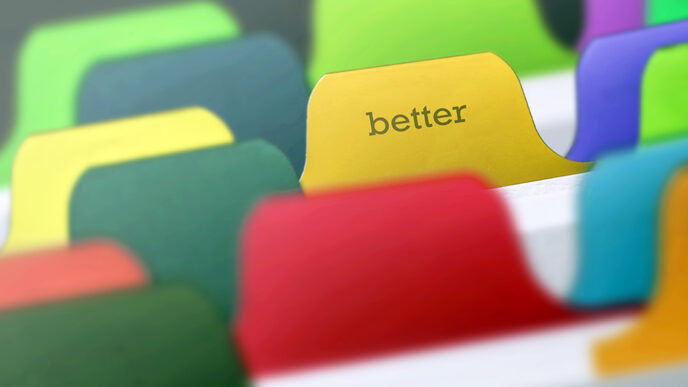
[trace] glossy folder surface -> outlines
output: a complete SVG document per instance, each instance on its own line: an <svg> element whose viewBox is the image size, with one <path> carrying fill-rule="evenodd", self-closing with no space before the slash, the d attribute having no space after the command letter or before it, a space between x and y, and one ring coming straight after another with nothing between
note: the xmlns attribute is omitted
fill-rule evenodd
<svg viewBox="0 0 688 387"><path fill-rule="evenodd" d="M306 165L301 181L304 191L311 192L360 185L378 184L410 177L465 171L482 174L494 185L501 186L583 172L590 165L567 160L554 152L542 141L535 128L518 79L508 64L493 54L485 53L331 74L324 77L313 91L308 108Z"/></svg>

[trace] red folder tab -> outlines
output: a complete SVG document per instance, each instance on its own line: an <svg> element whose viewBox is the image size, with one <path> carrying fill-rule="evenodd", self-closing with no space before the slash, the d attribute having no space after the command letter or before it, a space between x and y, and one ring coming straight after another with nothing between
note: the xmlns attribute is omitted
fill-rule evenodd
<svg viewBox="0 0 688 387"><path fill-rule="evenodd" d="M236 332L248 369L254 377L391 352L480 337L568 320L574 315L543 293L531 278L505 208L498 195L476 179L451 177L306 198L299 195L271 199L261 204L248 221L243 244L241 306Z"/></svg>
<svg viewBox="0 0 688 387"><path fill-rule="evenodd" d="M148 283L148 276L145 270L132 255L117 245L107 242L91 242L85 244L64 248L15 255L0 260L0 311L32 305L64 300L88 295L137 287Z"/></svg>

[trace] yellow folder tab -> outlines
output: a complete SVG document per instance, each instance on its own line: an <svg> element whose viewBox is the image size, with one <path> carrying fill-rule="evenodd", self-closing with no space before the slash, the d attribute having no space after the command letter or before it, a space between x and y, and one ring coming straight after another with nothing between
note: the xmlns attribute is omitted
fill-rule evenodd
<svg viewBox="0 0 688 387"><path fill-rule="evenodd" d="M71 193L80 176L91 167L128 161L233 142L233 135L223 122L212 113L202 108L188 108L179 110L44 133L28 137L20 148L13 166L11 192L11 220L9 237L3 253L49 246L68 244L68 210Z"/></svg>
<svg viewBox="0 0 688 387"><path fill-rule="evenodd" d="M306 192L358 185L366 185L427 175L461 171L472 171L487 176L497 187L582 172L589 168L590 164L570 161L553 152L541 139L534 126L519 80L508 64L494 54L483 53L324 75L313 91L308 108L306 165L300 182Z"/></svg>
<svg viewBox="0 0 688 387"><path fill-rule="evenodd" d="M688 362L688 279L688 168L683 168L667 186L659 220L660 235L657 287L654 298L641 319L627 331L615 337L600 341L594 349L596 366L600 374L608 375Z"/></svg>

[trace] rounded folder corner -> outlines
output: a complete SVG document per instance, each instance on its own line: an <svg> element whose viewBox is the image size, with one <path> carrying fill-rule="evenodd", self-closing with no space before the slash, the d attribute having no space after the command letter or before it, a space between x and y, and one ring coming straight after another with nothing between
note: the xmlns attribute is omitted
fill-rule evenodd
<svg viewBox="0 0 688 387"><path fill-rule="evenodd" d="M17 159L13 167L10 232L2 252L10 252L42 245L65 245L68 241L68 211L71 194L81 175L89 168L104 164L109 164L233 142L233 136L221 120L207 110L199 108L187 108L173 111L134 117L61 130L45 132L30 136L20 148ZM192 132L187 127L194 127Z"/></svg>
<svg viewBox="0 0 688 387"><path fill-rule="evenodd" d="M305 192L434 174L456 172L471 172L483 174L495 185L501 186L583 172L589 169L590 164L570 161L554 152L542 139L536 129L518 76L505 60L493 53L480 53L343 72L326 75L315 88L309 102L307 119L306 164L301 181ZM431 122L433 112L445 120Z"/></svg>
<svg viewBox="0 0 688 387"><path fill-rule="evenodd" d="M577 71L578 107L578 121L575 139L567 157L573 160L584 161L594 161L606 152L637 147L640 138L641 88L644 71L653 54L662 47L688 42L688 21L683 21L615 34L595 39L583 53Z"/></svg>

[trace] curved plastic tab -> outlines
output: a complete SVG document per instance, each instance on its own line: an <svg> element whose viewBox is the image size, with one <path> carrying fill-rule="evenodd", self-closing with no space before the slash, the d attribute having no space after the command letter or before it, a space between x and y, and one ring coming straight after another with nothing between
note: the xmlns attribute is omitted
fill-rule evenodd
<svg viewBox="0 0 688 387"><path fill-rule="evenodd" d="M622 303L644 301L649 295L654 286L657 248L657 223L662 194L665 184L676 168L688 162L688 140L646 147L631 153L620 154L600 161L584 181L581 196L581 212L579 221L580 255L577 278L572 292L569 298L572 303L587 307L598 307Z"/></svg>
<svg viewBox="0 0 688 387"><path fill-rule="evenodd" d="M641 28L644 26L645 13L645 0L584 0L584 28L577 45L578 49L582 50L589 44L591 40L597 37L634 29Z"/></svg>
<svg viewBox="0 0 688 387"><path fill-rule="evenodd" d="M19 67L16 61L22 41L32 28L51 21L78 18L88 15L101 14L134 7L148 6L158 3L165 3L166 0L64 0L57 2L48 2L41 0L27 0L20 2L14 2L11 7L6 7L0 15L0 24L2 31L0 35L0 145L6 140L6 136L11 128L15 105L14 96L16 80L15 78Z"/></svg>
<svg viewBox="0 0 688 387"><path fill-rule="evenodd" d="M688 18L688 3L683 0L647 0L648 6L648 11L647 20L648 24L658 24L681 20Z"/></svg>
<svg viewBox="0 0 688 387"><path fill-rule="evenodd" d="M648 61L654 52L659 48L688 41L688 21L627 32L595 39L584 51L577 70L578 106L578 127L574 143L567 156L570 160L593 161L606 152L636 146L639 138L640 122L641 80Z"/></svg>
<svg viewBox="0 0 688 387"><path fill-rule="evenodd" d="M232 41L173 52L122 60L97 66L86 78L80 96L79 123L94 122L189 106L202 106L211 110L230 126L237 141L255 138L263 138L274 144L289 157L298 174L302 172L305 156L305 134L307 95L302 70L297 57L285 43L269 35L259 35Z"/></svg>
<svg viewBox="0 0 688 387"><path fill-rule="evenodd" d="M160 281L181 279L192 283L206 293L218 307L224 318L232 317L235 307L236 287L237 243L245 215L259 198L276 192L298 190L298 180L286 157L272 146L262 141L252 141L234 145L211 148L140 161L97 168L87 172L75 188L71 204L70 225L70 238L76 240L105 237L120 241L133 250L147 267L154 279Z"/></svg>
<svg viewBox="0 0 688 387"><path fill-rule="evenodd" d="M686 278L688 271L688 169L682 168L666 186L664 201L661 210L660 218L661 244L658 250L660 258L656 292L654 299L641 319L626 332L616 337L600 342L595 349L595 357L598 370L603 374L618 373L656 366L664 366L688 361L688 308L685 303L688 296L688 282Z"/></svg>
<svg viewBox="0 0 688 387"><path fill-rule="evenodd" d="M88 242L80 245L17 255L0 260L0 311L33 305L46 303L101 293L142 286L148 282L148 276L145 270L129 252L111 242Z"/></svg>
<svg viewBox="0 0 688 387"><path fill-rule="evenodd" d="M313 46L308 78L313 85L326 73L440 58L482 52L493 52L509 63L520 76L575 66L576 53L560 44L551 35L541 17L535 1L503 0L487 4L480 0L457 1L453 0L437 0L430 4L413 0L377 0L373 7L368 0L314 0Z"/></svg>
<svg viewBox="0 0 688 387"><path fill-rule="evenodd" d="M484 175L497 187L582 172L588 165L567 160L553 152L540 138L534 126L519 80L509 66L493 53L478 54L326 75L318 84L311 95L308 109L306 166L301 181L304 191L310 191L403 179L411 177L468 170Z"/></svg>
<svg viewBox="0 0 688 387"><path fill-rule="evenodd" d="M688 44L659 49L649 61L643 77L641 103L641 122L640 143L644 144L667 140L686 135L688 131L688 115L686 109L688 105Z"/></svg>
<svg viewBox="0 0 688 387"><path fill-rule="evenodd" d="M0 366L0 384L4 386L125 386L142 385L154 387L181 386L241 386L243 376L229 347L226 327L210 304L197 292L184 287L156 287L150 289L127 292L8 313L0 315L0 355L4 359Z"/></svg>
<svg viewBox="0 0 688 387"><path fill-rule="evenodd" d="M365 190L308 197L297 195L269 200L260 205L247 222L242 250L240 306L236 329L239 344L251 375L261 376L324 364L507 332L570 320L575 316L544 294L532 279L522 255L507 212L498 195L476 179L455 177L414 182Z"/></svg>
<svg viewBox="0 0 688 387"><path fill-rule="evenodd" d="M230 38L239 35L239 26L222 6L209 2L189 2L84 19L79 21L47 25L34 30L24 42L19 60L17 116L10 137L0 152L0 186L9 183L11 166L16 153L26 136L40 132L76 125L78 97L81 82L90 68L101 61L134 56L156 51L176 49Z"/></svg>
<svg viewBox="0 0 688 387"><path fill-rule="evenodd" d="M92 167L229 143L233 141L232 133L215 115L202 108L190 108L174 111L90 125L31 136L23 144L17 155L13 170L10 234L4 252L55 245L63 245L68 242L69 200L78 179L86 170Z"/></svg>

